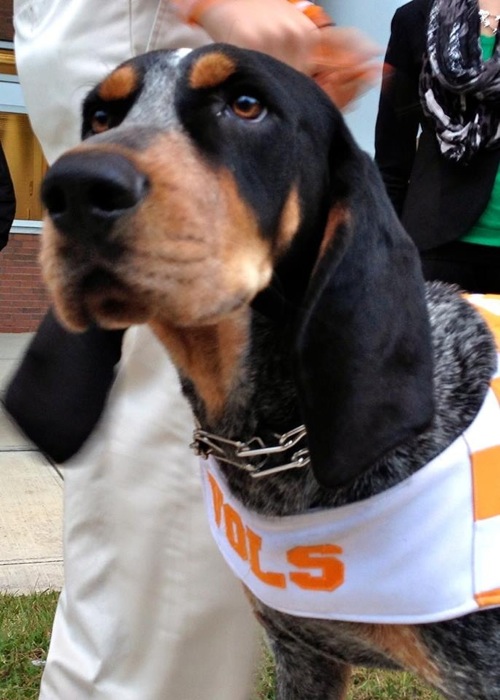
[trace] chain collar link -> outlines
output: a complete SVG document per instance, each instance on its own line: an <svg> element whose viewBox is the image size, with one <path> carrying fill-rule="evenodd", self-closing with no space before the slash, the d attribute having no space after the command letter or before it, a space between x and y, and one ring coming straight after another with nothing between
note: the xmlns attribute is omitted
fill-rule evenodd
<svg viewBox="0 0 500 700"><path fill-rule="evenodd" d="M297 468L302 468L310 464L309 450L305 447L300 448L299 443L305 440L307 436L305 425L302 425L281 435L276 435L276 445L266 446L261 437L253 437L247 442L235 441L227 439L208 432L199 427L194 430L192 448L197 455L206 459L211 454L219 461L239 468L245 471L255 478ZM293 452L286 463L266 469L265 466L269 456L288 452L298 446L299 449Z"/></svg>

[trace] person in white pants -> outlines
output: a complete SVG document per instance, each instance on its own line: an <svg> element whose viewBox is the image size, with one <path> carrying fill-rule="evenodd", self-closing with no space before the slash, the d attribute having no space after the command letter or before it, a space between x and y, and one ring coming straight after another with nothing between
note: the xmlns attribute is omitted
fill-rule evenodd
<svg viewBox="0 0 500 700"><path fill-rule="evenodd" d="M125 335L121 362L104 414L90 440L64 467L64 587L59 600L40 696L42 700L248 700L254 660L256 628L243 592L212 543L203 508L197 461L189 448L193 422L189 407L181 394L177 376L163 347L146 327L132 327ZM153 0L137 2L107 2L100 0L15 0L15 50L20 79L30 120L49 162L79 141L80 104L88 90L121 61L152 48L196 45L209 41L205 33L180 22L167 4Z"/></svg>
<svg viewBox="0 0 500 700"><path fill-rule="evenodd" d="M58 604L40 696L42 700L249 700L257 643L256 628L243 593L213 544L203 509L197 462L189 447L193 422L173 367L165 351L146 326L133 327L125 333L120 364L103 413L93 433L80 450L64 464L64 586ZM14 0L15 50L18 69L29 117L49 163L79 141L80 106L87 91L123 60L151 49L197 46L211 40L201 27L182 21L166 0ZM285 24L295 19L305 35L315 27L286 0L237 0L253 10L260 4L262 15L284 8ZM295 43L283 42L285 49L300 54L296 31ZM219 18L215 17L212 37L222 39ZM286 39L286 33L273 23L274 30ZM232 41L238 32L232 27Z"/></svg>

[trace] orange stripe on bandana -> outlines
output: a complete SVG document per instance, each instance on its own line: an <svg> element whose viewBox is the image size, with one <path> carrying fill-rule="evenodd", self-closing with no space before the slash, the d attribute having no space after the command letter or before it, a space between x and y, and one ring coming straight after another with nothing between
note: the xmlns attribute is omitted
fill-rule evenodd
<svg viewBox="0 0 500 700"><path fill-rule="evenodd" d="M500 589L495 589L493 590L477 594L475 596L476 601L480 607L485 607L492 606L500 604Z"/></svg>
<svg viewBox="0 0 500 700"><path fill-rule="evenodd" d="M465 297L474 307L482 317L485 322L488 326L493 335L497 350L500 354L500 314L485 308L479 303L475 302L474 296L465 295ZM500 377L492 378L491 387L497 399L500 403ZM487 295L481 295L481 299L485 301L492 301L498 304L500 300L500 295Z"/></svg>
<svg viewBox="0 0 500 700"><path fill-rule="evenodd" d="M500 316L478 305L474 304L474 308L479 312L488 326L492 332L494 337L497 349L500 351ZM498 299L498 297L491 296L485 295L484 298Z"/></svg>
<svg viewBox="0 0 500 700"><path fill-rule="evenodd" d="M496 397L500 404L500 378L495 378L497 379L493 379L491 383L491 387Z"/></svg>
<svg viewBox="0 0 500 700"><path fill-rule="evenodd" d="M475 452L471 455L473 480L474 498L474 520L481 520L500 515L500 446L498 445L493 447Z"/></svg>

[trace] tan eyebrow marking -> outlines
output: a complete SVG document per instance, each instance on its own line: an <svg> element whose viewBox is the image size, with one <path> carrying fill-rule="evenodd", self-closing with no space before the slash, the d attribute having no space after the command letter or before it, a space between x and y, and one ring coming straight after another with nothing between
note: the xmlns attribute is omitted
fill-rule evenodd
<svg viewBox="0 0 500 700"><path fill-rule="evenodd" d="M215 87L223 82L234 73L236 72L236 65L233 60L226 55L218 51L203 55L196 61L192 67L189 79L190 88L197 89Z"/></svg>
<svg viewBox="0 0 500 700"><path fill-rule="evenodd" d="M100 98L106 101L118 100L129 97L137 87L139 80L139 76L134 67L130 65L126 65L117 69L106 78L104 80L99 87L98 92Z"/></svg>

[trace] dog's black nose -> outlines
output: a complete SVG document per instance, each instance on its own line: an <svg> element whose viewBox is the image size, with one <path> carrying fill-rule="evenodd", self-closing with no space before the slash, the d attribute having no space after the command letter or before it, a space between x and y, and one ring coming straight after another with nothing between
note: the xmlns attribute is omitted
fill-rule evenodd
<svg viewBox="0 0 500 700"><path fill-rule="evenodd" d="M132 162L120 154L90 150L70 153L61 157L49 170L42 185L41 196L48 213L59 230L64 234L79 236L101 236L109 232L116 221L139 204L147 192L148 186L147 177L136 168Z"/></svg>

